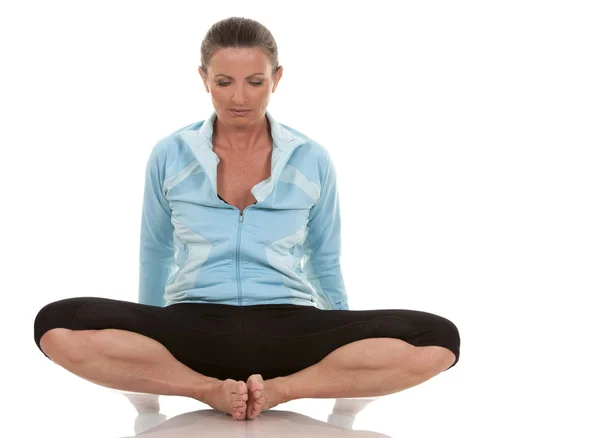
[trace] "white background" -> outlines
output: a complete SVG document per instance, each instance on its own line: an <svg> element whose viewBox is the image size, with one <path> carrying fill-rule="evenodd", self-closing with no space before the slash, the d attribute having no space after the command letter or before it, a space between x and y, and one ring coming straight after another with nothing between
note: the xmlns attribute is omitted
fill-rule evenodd
<svg viewBox="0 0 600 438"><path fill-rule="evenodd" d="M337 170L342 220L342 265L351 309L406 308L437 313L454 321L461 333L461 358L456 367L420 386L371 404L353 426L394 436L599 436L591 417L598 410L598 312L592 303L600 291L600 140L600 15L595 1L471 1L369 2L38 1L14 3L0 8L2 145L0 182L3 190L0 235L3 304L1 332L5 408L3 425L15 421L28 432L59 436L114 437L132 432L116 419L135 416L126 402L56 366L38 351L33 339L33 322L38 310L50 301L79 296L96 296L134 301L137 297L139 234L145 163L155 142L181 127L208 118L214 108L197 71L201 40L212 23L233 15L260 20L276 37L284 76L268 107L277 120L315 139L329 150ZM313 413L306 413L324 421L325 408Z"/></svg>

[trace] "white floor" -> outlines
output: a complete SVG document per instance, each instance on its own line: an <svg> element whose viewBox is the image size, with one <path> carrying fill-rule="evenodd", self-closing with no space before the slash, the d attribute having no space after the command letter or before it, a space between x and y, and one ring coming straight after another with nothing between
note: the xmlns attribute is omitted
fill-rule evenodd
<svg viewBox="0 0 600 438"><path fill-rule="evenodd" d="M183 411L170 417L159 411L159 397L139 394L120 394L129 400L139 411L133 422L133 430L136 434L151 437L187 437L200 435L214 437L278 436L319 437L357 436L364 437L388 437L389 435L366 430L357 430L353 427L356 421L356 416L368 405L376 399L338 399L325 422L282 407L265 412L257 419L250 421L235 421L229 416L204 406L191 411Z"/></svg>

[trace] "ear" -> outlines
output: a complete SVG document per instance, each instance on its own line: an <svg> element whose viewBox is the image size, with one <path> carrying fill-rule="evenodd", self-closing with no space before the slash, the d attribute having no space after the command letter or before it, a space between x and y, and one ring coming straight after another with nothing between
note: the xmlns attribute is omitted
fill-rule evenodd
<svg viewBox="0 0 600 438"><path fill-rule="evenodd" d="M283 72L283 67L281 66L279 66L274 79L274 84L272 92L276 92L275 91L282 76Z"/></svg>
<svg viewBox="0 0 600 438"><path fill-rule="evenodd" d="M209 91L208 85L207 83L207 79L204 74L200 65L198 68L198 71L200 75L203 82L205 88L208 93Z"/></svg>

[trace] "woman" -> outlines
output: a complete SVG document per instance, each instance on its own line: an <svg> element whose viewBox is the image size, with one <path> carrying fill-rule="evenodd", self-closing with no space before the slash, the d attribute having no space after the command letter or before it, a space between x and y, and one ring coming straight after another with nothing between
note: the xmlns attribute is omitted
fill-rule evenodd
<svg viewBox="0 0 600 438"><path fill-rule="evenodd" d="M293 399L366 397L390 394L419 384L457 364L460 342L457 326L445 318L425 312L397 309L350 311L340 268L340 214L335 169L325 148L301 133L276 121L266 107L281 78L283 69L278 65L277 46L270 32L257 21L233 17L213 24L202 44L199 73L216 110L208 120L183 127L155 144L147 164L141 230L139 303L92 297L69 298L45 305L35 319L35 342L48 358L84 379L114 389L144 393L193 397L239 420L256 418L262 411Z"/></svg>

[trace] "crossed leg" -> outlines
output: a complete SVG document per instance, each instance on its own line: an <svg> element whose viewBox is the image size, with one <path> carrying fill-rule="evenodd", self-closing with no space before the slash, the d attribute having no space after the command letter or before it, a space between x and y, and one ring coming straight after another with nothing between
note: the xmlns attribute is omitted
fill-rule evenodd
<svg viewBox="0 0 600 438"><path fill-rule="evenodd" d="M247 382L249 397L247 415L247 419L254 419L263 411L282 403L301 398L346 398L380 396L398 392L422 383L449 368L455 361L455 355L445 347L435 346L416 347L397 339L377 338L357 341L339 348L330 354L320 362L294 374L263 381L261 374L251 375ZM364 357L368 356L371 360L365 364Z"/></svg>
<svg viewBox="0 0 600 438"><path fill-rule="evenodd" d="M45 330L36 317L36 338L42 351L55 362L84 379L111 388L153 394L176 395L192 397L239 420L256 418L261 412L288 401L301 398L340 398L376 396L394 393L419 384L452 366L457 362L458 332L452 333L452 324L445 320L443 338L454 339L455 347L448 348L437 345L417 345L431 343L431 329L424 330L416 320L394 324L401 320L393 310L318 314L294 310L276 323L283 336L267 335L271 349L259 349L254 360L253 370L265 369L257 364L276 361L281 372L271 369L261 374L253 374L245 381L239 377L249 372L233 373L229 379L225 371L215 378L216 373L199 374L199 362L187 362L183 356L176 357L157 339L162 331L150 331L151 337L132 331L140 328L140 318L120 321L121 329L84 329L82 322L92 325L98 322L83 318L84 313L74 312L80 318L69 318L78 323L71 327ZM298 317L310 317L314 332L306 336L306 329L298 329ZM387 336L399 330L412 343ZM105 299L100 302L111 307L111 316L116 315L114 301ZM120 309L135 307L143 305L118 301ZM269 319L256 314L263 328L269 328ZM292 351L299 351L302 356L291 357L284 349L284 345ZM102 324L115 322L98 316L98 312L93 314ZM318 324L321 319L329 328L324 331L315 331L326 327ZM82 302L62 303L74 305L80 310ZM303 345L312 345L312 353L306 348L298 350ZM431 315L423 312L414 312L416 316ZM286 324L296 332L286 332ZM288 358L288 364L275 356ZM323 339L316 345L313 337ZM155 317L153 327L160 325ZM151 312L159 312L160 308L153 308ZM143 314L150 310L143 308Z"/></svg>

